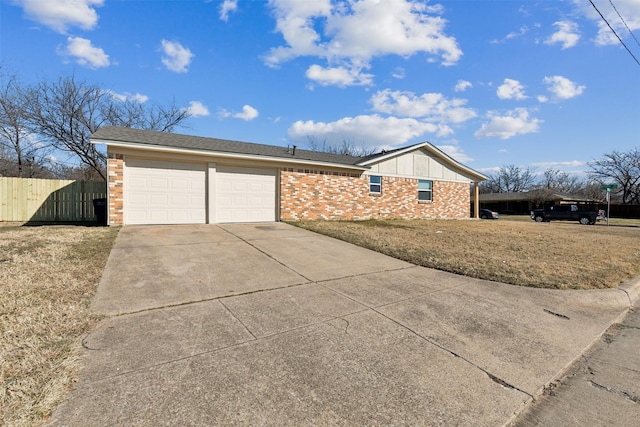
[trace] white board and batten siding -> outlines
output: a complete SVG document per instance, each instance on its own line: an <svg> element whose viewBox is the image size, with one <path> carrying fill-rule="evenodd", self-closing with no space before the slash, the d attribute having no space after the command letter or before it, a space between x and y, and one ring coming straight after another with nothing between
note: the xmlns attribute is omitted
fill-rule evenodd
<svg viewBox="0 0 640 427"><path fill-rule="evenodd" d="M471 182L470 178L453 169L443 161L431 156L423 150L417 150L405 154L382 161L371 165L370 174L380 173L381 174L398 176L464 182Z"/></svg>
<svg viewBox="0 0 640 427"><path fill-rule="evenodd" d="M125 224L206 224L206 164L170 162L138 159L127 159L125 172L124 218Z"/></svg>

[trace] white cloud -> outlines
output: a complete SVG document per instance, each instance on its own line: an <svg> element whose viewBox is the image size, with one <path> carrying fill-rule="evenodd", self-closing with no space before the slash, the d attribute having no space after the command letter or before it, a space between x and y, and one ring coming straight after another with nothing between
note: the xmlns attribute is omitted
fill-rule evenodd
<svg viewBox="0 0 640 427"><path fill-rule="evenodd" d="M120 102L131 101L140 103L144 103L148 101L149 97L138 93L134 94L126 93L121 94L107 89L107 93L111 95L114 99L120 101Z"/></svg>
<svg viewBox="0 0 640 427"><path fill-rule="evenodd" d="M494 166L492 167L488 167L480 168L476 169L477 171L482 173L486 175L489 175L498 173L500 170L500 166Z"/></svg>
<svg viewBox="0 0 640 427"><path fill-rule="evenodd" d="M405 69L401 67L397 67L392 71L391 76L393 77L400 80L405 78Z"/></svg>
<svg viewBox="0 0 640 427"><path fill-rule="evenodd" d="M221 118L230 118L228 117L240 119L247 121L253 120L253 119L257 118L259 114L258 110L253 107L249 105L244 105L241 112L233 113L225 109L221 109L217 115Z"/></svg>
<svg viewBox="0 0 640 427"><path fill-rule="evenodd" d="M189 49L184 47L178 42L174 42L162 39L161 43L163 53L162 62L168 70L178 73L186 73L194 55Z"/></svg>
<svg viewBox="0 0 640 427"><path fill-rule="evenodd" d="M623 18L631 31L636 31L640 29L640 1L636 0L616 1L615 4L617 11L613 8L612 3L603 1L595 2L599 10L623 40L631 37L625 25L618 16L618 11ZM594 41L596 45L604 46L607 45L618 45L619 41L609 27L595 10L590 3L582 0L574 0L574 3L579 11L585 16L593 21L598 26L598 33Z"/></svg>
<svg viewBox="0 0 640 427"><path fill-rule="evenodd" d="M575 22L569 21L558 21L553 24L558 30L548 38L547 38L544 43L550 45L559 43L562 44L562 49L574 47L580 39L580 35L578 31L578 26Z"/></svg>
<svg viewBox="0 0 640 427"><path fill-rule="evenodd" d="M144 103L148 101L149 97L148 96L137 93L136 94L130 95L129 98L130 99L140 103Z"/></svg>
<svg viewBox="0 0 640 427"><path fill-rule="evenodd" d="M231 12L235 12L237 9L237 0L224 0L221 5L220 8L220 20L224 21L228 21L229 15Z"/></svg>
<svg viewBox="0 0 640 427"><path fill-rule="evenodd" d="M94 7L103 6L104 0L18 0L17 3L22 6L25 13L30 19L45 25L58 32L65 33L69 27L75 26L85 30L90 30L94 28L98 20L98 16Z"/></svg>
<svg viewBox="0 0 640 427"><path fill-rule="evenodd" d="M257 109L256 109L249 105L244 105L241 113L234 114L233 117L248 121L252 120L258 117L259 114Z"/></svg>
<svg viewBox="0 0 640 427"><path fill-rule="evenodd" d="M584 161L572 160L574 161L564 161L548 162L544 162L532 163L531 166L536 168L545 169L562 169L569 168L582 167L587 166L588 163Z"/></svg>
<svg viewBox="0 0 640 427"><path fill-rule="evenodd" d="M63 49L59 49L58 52L61 55L74 57L78 64L94 69L106 67L110 65L109 55L106 54L103 49L93 46L90 40L79 37L67 37L67 46Z"/></svg>
<svg viewBox="0 0 640 427"><path fill-rule="evenodd" d="M187 113L192 117L203 117L211 115L208 109L202 102L198 101L191 101L186 109Z"/></svg>
<svg viewBox="0 0 640 427"><path fill-rule="evenodd" d="M428 133L444 136L449 135L452 131L448 127L422 121L412 118L401 118L391 117L385 118L378 115L362 115L355 117L347 117L331 122L297 121L288 129L289 138L293 141L302 143L307 141L309 137L315 137L320 140L325 140L331 143L340 143L344 141L352 141L361 148L395 148L412 139Z"/></svg>
<svg viewBox="0 0 640 427"><path fill-rule="evenodd" d="M540 123L542 123L542 120L530 117L527 109L523 108L517 108L501 116L494 112L489 112L490 121L483 124L479 130L473 135L477 138L487 138L496 137L502 139L508 139L514 136L538 132Z"/></svg>
<svg viewBox="0 0 640 427"><path fill-rule="evenodd" d="M456 92L463 92L467 90L468 89L473 87L473 85L471 82L464 80L458 80L454 88L455 93Z"/></svg>
<svg viewBox="0 0 640 427"><path fill-rule="evenodd" d="M507 34L503 39L494 39L489 42L495 44L500 44L512 39L524 36L525 35L531 30L528 26L524 25L516 32L512 32Z"/></svg>
<svg viewBox="0 0 640 427"><path fill-rule="evenodd" d="M548 91L552 93L557 99L569 99L581 95L585 89L585 85L578 85L570 80L564 77L560 76L554 76L548 77L548 76L544 78L544 83L548 84Z"/></svg>
<svg viewBox="0 0 640 427"><path fill-rule="evenodd" d="M455 39L444 32L446 21L440 16L443 8L406 0L363 0L356 2L337 2L332 4L331 0L299 1L288 0L272 0L270 4L276 17L276 29L284 37L286 44L271 49L265 57L266 65L275 66L299 56L313 56L327 60L328 66L325 70L334 69L368 69L372 58L388 55L398 55L407 57L420 52L439 57L443 65L454 65L463 55ZM357 78L353 84L361 84ZM344 80L336 79L341 85ZM320 34L318 28L324 29Z"/></svg>
<svg viewBox="0 0 640 427"><path fill-rule="evenodd" d="M344 67L324 68L316 64L309 66L306 72L306 77L314 81L323 86L336 85L341 87L358 85L363 86L367 86L372 85L373 75L364 73L361 70L354 67L350 69Z"/></svg>
<svg viewBox="0 0 640 427"><path fill-rule="evenodd" d="M457 145L438 145L437 148L443 152L459 162L463 163L467 163L473 160L473 158L467 154Z"/></svg>
<svg viewBox="0 0 640 427"><path fill-rule="evenodd" d="M497 95L500 99L507 100L513 99L518 100L522 100L528 98L524 93L524 88L519 81L507 78L505 78L503 84L498 87L497 91Z"/></svg>
<svg viewBox="0 0 640 427"><path fill-rule="evenodd" d="M331 14L331 5L330 0L307 1L297 2L293 0L271 0L270 5L274 10L276 18L276 28L283 36L288 45L272 48L265 59L267 64L271 66L276 66L281 63L292 59L296 57L308 55L323 56L324 48L316 43L321 39L313 27L313 18L328 18Z"/></svg>
<svg viewBox="0 0 640 427"><path fill-rule="evenodd" d="M528 26L524 25L516 32L512 32L506 35L505 39L509 40L510 39L517 38L526 35L530 30Z"/></svg>
<svg viewBox="0 0 640 427"><path fill-rule="evenodd" d="M439 93L427 93L417 96L413 92L403 91L392 91L388 89L376 92L370 99L374 111L389 114L418 118L423 118L426 120L439 122L443 124L448 123L461 123L477 116L477 114L471 109L465 107L467 100L455 98L449 100L443 95Z"/></svg>

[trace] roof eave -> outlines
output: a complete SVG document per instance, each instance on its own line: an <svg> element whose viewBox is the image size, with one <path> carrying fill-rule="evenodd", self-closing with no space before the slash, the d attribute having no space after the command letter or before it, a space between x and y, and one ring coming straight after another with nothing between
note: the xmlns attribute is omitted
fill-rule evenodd
<svg viewBox="0 0 640 427"><path fill-rule="evenodd" d="M165 152L187 154L200 154L213 157L232 159L239 159L260 161L281 162L294 163L294 164L319 166L361 171L369 170L370 168L366 166L317 161L284 157L245 154L216 151L174 147L169 147L150 144L128 143L127 142L90 138L91 144L106 144L107 146L129 148L140 150L159 152Z"/></svg>

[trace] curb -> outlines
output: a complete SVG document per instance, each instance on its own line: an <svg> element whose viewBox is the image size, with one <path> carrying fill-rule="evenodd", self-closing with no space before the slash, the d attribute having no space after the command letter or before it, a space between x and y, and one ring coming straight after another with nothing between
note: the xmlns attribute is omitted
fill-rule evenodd
<svg viewBox="0 0 640 427"><path fill-rule="evenodd" d="M640 275L639 275L621 284L618 289L619 289L626 293L629 300L629 308L636 304L640 298Z"/></svg>

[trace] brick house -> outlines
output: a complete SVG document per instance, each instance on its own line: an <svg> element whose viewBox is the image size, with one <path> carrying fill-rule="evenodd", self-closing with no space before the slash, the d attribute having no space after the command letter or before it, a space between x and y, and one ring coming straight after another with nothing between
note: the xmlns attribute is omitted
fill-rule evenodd
<svg viewBox="0 0 640 427"><path fill-rule="evenodd" d="M346 156L284 147L116 127L103 127L91 136L91 142L107 144L108 164L108 221L111 225L252 222L268 222L286 220L398 218L403 219L428 218L468 218L472 183L477 195L478 184L485 176L461 164L426 142L365 157ZM477 218L477 205L474 211Z"/></svg>

